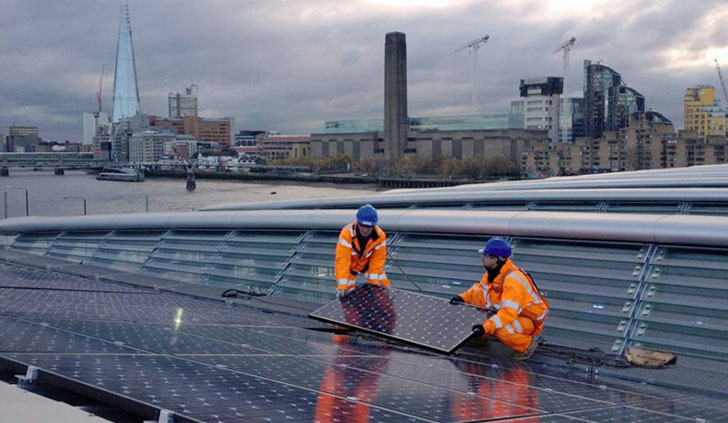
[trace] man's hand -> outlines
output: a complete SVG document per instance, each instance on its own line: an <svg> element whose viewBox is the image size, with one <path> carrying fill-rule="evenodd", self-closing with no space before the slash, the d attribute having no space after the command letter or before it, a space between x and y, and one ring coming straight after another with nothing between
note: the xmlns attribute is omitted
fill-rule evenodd
<svg viewBox="0 0 728 423"><path fill-rule="evenodd" d="M350 290L338 290L337 289L336 294L337 299L340 299L344 297L350 293L352 291Z"/></svg>
<svg viewBox="0 0 728 423"><path fill-rule="evenodd" d="M453 297L452 297L449 302L452 306L453 305L466 302L465 301L461 296L457 295Z"/></svg>
<svg viewBox="0 0 728 423"><path fill-rule="evenodd" d="M484 336L486 332L484 327L483 324L478 324L473 326L472 327L472 331L475 335L476 333L478 337L480 337Z"/></svg>

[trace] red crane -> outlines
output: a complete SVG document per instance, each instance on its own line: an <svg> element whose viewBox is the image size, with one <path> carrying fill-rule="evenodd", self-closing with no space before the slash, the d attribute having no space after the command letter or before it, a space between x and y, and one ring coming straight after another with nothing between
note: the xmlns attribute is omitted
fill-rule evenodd
<svg viewBox="0 0 728 423"><path fill-rule="evenodd" d="M100 114L102 111L102 85L104 72L105 64L102 65L101 75L99 80L99 84L97 93L98 111Z"/></svg>

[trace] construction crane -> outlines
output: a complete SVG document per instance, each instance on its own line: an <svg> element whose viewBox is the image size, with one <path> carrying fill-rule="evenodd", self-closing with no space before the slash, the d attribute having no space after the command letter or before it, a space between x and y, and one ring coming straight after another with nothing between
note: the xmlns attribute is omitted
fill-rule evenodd
<svg viewBox="0 0 728 423"><path fill-rule="evenodd" d="M719 63L717 59L717 58L713 60L715 61L718 74L724 98L725 103L726 102L724 107L728 107L728 93L726 90L726 88Z"/></svg>
<svg viewBox="0 0 728 423"><path fill-rule="evenodd" d="M478 51L483 43L484 45L490 39L489 34L482 37L471 41L455 50L455 53L468 49L473 63L473 81L472 104L473 109L476 114L478 110Z"/></svg>
<svg viewBox="0 0 728 423"><path fill-rule="evenodd" d="M98 111L99 115L102 111L102 85L105 66L105 64L102 64L101 76L100 76L97 94Z"/></svg>
<svg viewBox="0 0 728 423"><path fill-rule="evenodd" d="M576 39L573 37L568 40L564 42L560 45L554 50L553 55L559 52L563 52L563 93L565 97L568 93L567 88L567 81L569 66L569 55L570 51L573 47Z"/></svg>

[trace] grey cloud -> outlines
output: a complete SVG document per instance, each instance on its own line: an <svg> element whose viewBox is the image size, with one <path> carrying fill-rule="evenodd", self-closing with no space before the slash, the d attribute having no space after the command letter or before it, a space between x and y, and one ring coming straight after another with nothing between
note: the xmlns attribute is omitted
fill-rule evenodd
<svg viewBox="0 0 728 423"><path fill-rule="evenodd" d="M551 51L568 36L578 37L570 58L569 91L581 90L583 59L600 60L620 72L628 83L646 95L648 106L665 113L679 125L682 121L682 95L686 87L701 83L719 84L713 66L679 68L666 61L665 51L672 48L692 49L696 58L709 47L727 47L728 27L719 24L701 32L701 23L724 2L718 1L685 2L681 0L636 2L626 0L610 2L591 16L566 15L556 20L543 16L544 2L526 1L506 6L487 1L471 1L444 8L389 8L362 1L311 0L306 2L277 0L217 1L170 0L131 1L130 7L142 107L146 113L166 114L166 94L196 82L203 116L234 115L237 127L272 129L290 133L320 132L324 121L339 118L378 118L382 114L384 33L397 29L408 34L409 108L411 115L470 113L471 63L466 52L453 53L458 46L487 33L492 39L480 50L480 109L484 112L504 112L518 95L519 78L561 74L561 57ZM0 125L7 126L17 116L27 115L45 137L79 140L81 136L80 113L96 109L95 93L102 62L106 64L104 107L110 111L119 1L67 0L57 2L6 0L0 18L0 63L13 64L0 67Z"/></svg>

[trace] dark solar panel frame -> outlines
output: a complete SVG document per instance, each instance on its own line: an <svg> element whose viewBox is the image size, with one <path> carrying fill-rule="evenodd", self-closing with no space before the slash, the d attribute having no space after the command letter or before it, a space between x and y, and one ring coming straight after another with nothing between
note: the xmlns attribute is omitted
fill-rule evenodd
<svg viewBox="0 0 728 423"><path fill-rule="evenodd" d="M353 292L342 298L329 303L310 313L310 318L351 328L441 353L451 354L471 338L473 325L485 321L488 316L488 310L464 304L451 305L445 300L425 295L392 288L385 288L368 284L357 286ZM411 310L407 312L402 299L411 303L419 303L421 309L425 302L430 312L422 315L423 321L404 321L408 323L419 323L411 328L425 327L438 329L438 322L430 319L448 320L447 330L459 331L460 336L453 336L449 343L441 343L419 340L417 336L410 336L413 332L397 333L386 333L396 330L396 320L398 315L410 320L415 313ZM361 312L367 311L357 307L363 302L368 300L376 302L373 306L379 310L383 307L392 309L375 313L376 322L368 321L363 324L356 324L347 320L347 310L351 320L353 311L361 318ZM389 325L383 329L377 330L374 326ZM367 312L365 317L372 317ZM398 302L404 305L397 307ZM394 320L388 318L394 315Z"/></svg>

